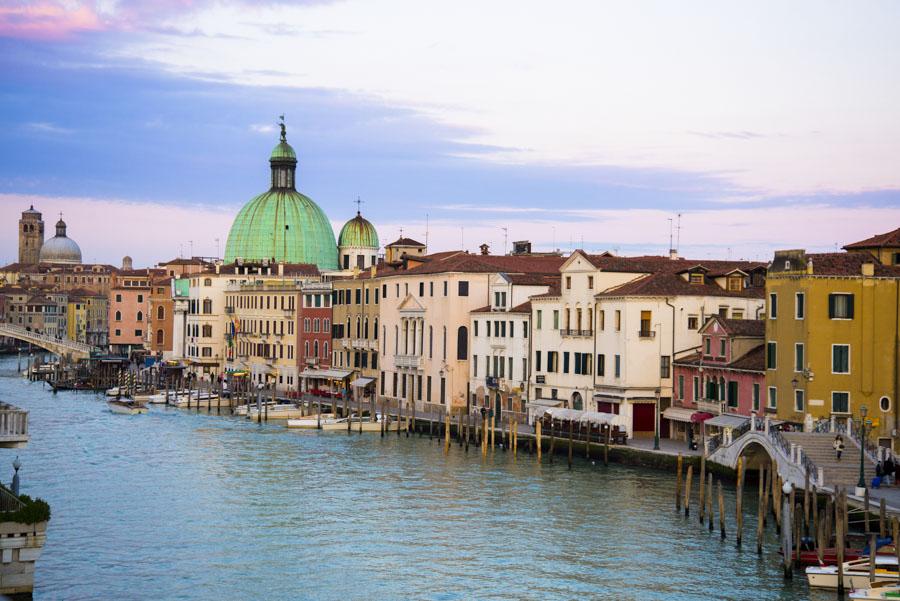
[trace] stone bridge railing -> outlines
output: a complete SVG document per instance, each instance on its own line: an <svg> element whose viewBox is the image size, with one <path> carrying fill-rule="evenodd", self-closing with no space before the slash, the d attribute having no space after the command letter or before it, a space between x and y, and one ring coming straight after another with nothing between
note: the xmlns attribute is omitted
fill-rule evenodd
<svg viewBox="0 0 900 601"><path fill-rule="evenodd" d="M11 324L0 324L0 336L12 338L35 345L57 354L71 354L77 357L89 357L91 353L100 350L93 346L66 338L60 339L44 334L30 331L23 327Z"/></svg>

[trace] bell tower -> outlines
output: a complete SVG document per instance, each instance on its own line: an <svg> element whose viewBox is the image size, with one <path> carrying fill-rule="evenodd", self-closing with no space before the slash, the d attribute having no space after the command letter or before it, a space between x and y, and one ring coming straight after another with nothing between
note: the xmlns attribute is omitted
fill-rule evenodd
<svg viewBox="0 0 900 601"><path fill-rule="evenodd" d="M42 220L42 214L31 206L28 210L24 211L19 222L19 250L18 259L19 263L28 264L37 264L39 261L40 251L44 241L44 223Z"/></svg>

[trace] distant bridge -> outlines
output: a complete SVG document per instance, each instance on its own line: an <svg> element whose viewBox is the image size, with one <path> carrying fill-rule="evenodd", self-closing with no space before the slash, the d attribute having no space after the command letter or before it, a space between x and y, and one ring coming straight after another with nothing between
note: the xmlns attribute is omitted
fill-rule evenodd
<svg viewBox="0 0 900 601"><path fill-rule="evenodd" d="M43 334L31 331L21 326L0 323L0 336L16 339L37 346L55 354L65 357L70 360L89 358L92 352L98 352L99 348L83 343L74 341L67 338L59 339Z"/></svg>

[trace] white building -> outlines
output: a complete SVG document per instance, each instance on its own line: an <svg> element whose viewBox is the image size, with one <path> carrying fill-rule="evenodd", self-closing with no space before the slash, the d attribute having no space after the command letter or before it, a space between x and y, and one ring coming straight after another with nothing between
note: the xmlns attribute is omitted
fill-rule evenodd
<svg viewBox="0 0 900 601"><path fill-rule="evenodd" d="M662 412L672 401L672 357L700 344L699 328L709 314L721 314L733 318L756 318L763 307L765 265L735 261L692 261L662 257L616 257L609 255L588 255L576 250L561 269L561 289L559 295L532 298L532 318L534 325L534 365L532 383L535 398L557 399L570 408L606 411L626 416L629 436L652 437L657 427L657 398Z"/></svg>
<svg viewBox="0 0 900 601"><path fill-rule="evenodd" d="M474 405L493 408L495 416L502 417L510 411L519 422L524 422L530 373L531 339L531 306L528 300L530 296L546 292L559 281L557 275L499 273L492 276L489 285L490 304L470 313L470 328L471 350L469 391Z"/></svg>

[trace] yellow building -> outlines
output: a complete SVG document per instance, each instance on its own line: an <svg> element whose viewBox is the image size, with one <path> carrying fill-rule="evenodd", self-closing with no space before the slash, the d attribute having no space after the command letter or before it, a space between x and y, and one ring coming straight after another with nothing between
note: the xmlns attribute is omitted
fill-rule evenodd
<svg viewBox="0 0 900 601"><path fill-rule="evenodd" d="M373 268L350 277L335 279L333 283L332 305L333 309L333 352L332 367L353 369L352 381L357 383L353 392L364 398L370 398L378 389L379 375L379 312L380 282L376 277L376 270Z"/></svg>
<svg viewBox="0 0 900 601"><path fill-rule="evenodd" d="M782 419L809 427L817 420L845 421L850 415L857 424L863 405L873 423L872 435L883 445L891 444L900 426L898 408L898 350L900 346L900 267L881 263L869 252L809 254L802 250L777 251L768 271L766 287L766 411Z"/></svg>

